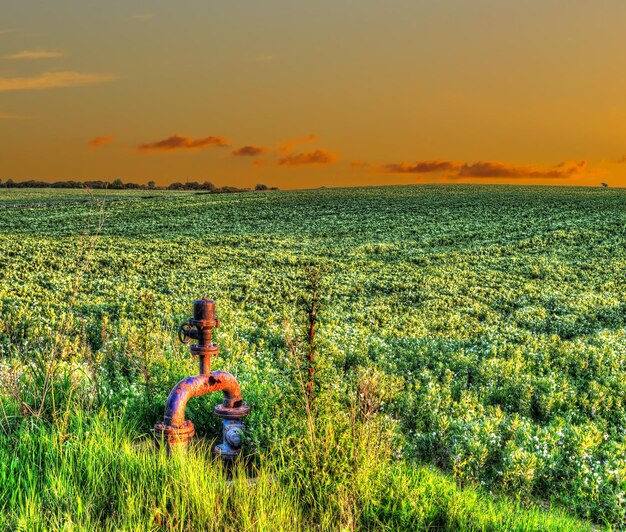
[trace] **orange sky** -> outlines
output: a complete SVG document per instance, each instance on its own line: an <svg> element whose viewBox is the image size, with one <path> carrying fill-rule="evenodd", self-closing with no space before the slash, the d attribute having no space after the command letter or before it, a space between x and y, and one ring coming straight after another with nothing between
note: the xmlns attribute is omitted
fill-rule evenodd
<svg viewBox="0 0 626 532"><path fill-rule="evenodd" d="M175 181L208 180L218 185L251 186L262 183L282 188L443 182L515 183L626 186L626 70L622 67L626 46L626 2L611 0L600 2L445 0L392 0L221 2L209 0L164 1L160 0L111 1L59 0L52 2L24 0L3 3L0 29L0 179L108 179L165 184Z"/></svg>

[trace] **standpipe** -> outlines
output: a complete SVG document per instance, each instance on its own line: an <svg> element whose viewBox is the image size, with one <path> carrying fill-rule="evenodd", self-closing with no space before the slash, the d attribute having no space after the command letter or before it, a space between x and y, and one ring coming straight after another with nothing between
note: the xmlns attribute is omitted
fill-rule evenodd
<svg viewBox="0 0 626 532"><path fill-rule="evenodd" d="M212 329L221 325L215 314L215 302L205 298L194 301L194 315L179 327L178 334L180 341L186 344L193 340L198 342L190 346L191 355L197 356L199 361L199 374L181 380L171 391L166 403L163 421L154 426L156 440L165 442L168 454L177 449L186 449L188 442L195 434L194 424L185 418L185 409L189 399L209 393L221 391L224 397L223 403L217 405L214 410L215 414L222 419L223 429L223 441L214 448L213 453L226 461L237 457L241 451L244 424L241 420L250 412L250 407L243 401L239 384L233 375L224 371L210 371L210 358L218 354L219 347L212 339Z"/></svg>

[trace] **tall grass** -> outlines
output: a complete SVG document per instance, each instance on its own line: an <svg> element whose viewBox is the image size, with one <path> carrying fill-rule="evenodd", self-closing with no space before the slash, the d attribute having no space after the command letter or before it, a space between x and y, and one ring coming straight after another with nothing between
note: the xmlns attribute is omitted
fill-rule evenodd
<svg viewBox="0 0 626 532"><path fill-rule="evenodd" d="M151 441L137 438L137 431L120 417L112 418L102 411L98 416L85 419L80 414L73 417L67 434L54 427L21 430L10 438L5 437L0 444L0 460L8 466L1 471L0 503L4 509L2 526L9 529L44 530L75 526L81 529L112 529L135 530L158 529L184 530L265 529L292 529L299 524L298 506L293 492L275 483L265 468L258 469L255 484L248 484L245 473L237 470L232 481L227 483L222 465L213 462L208 447L200 443L187 454L167 459L163 452L156 451Z"/></svg>
<svg viewBox="0 0 626 532"><path fill-rule="evenodd" d="M79 529L84 530L290 530L413 529L430 528L484 530L585 530L588 526L559 514L524 509L511 502L497 501L478 491L458 488L453 481L435 471L401 462L370 463L366 471L350 460L343 460L342 447L331 447L339 436L330 423L318 427L308 443L310 454L283 453L282 459L268 455L255 467L252 482L242 467L236 467L232 481L227 481L222 465L213 461L208 445L199 442L186 454L168 458L121 416L102 411L86 418L79 412L72 415L65 432L55 425L24 426L0 439L0 528L15 530ZM370 444L359 440L351 452ZM355 472L347 467L357 465Z"/></svg>

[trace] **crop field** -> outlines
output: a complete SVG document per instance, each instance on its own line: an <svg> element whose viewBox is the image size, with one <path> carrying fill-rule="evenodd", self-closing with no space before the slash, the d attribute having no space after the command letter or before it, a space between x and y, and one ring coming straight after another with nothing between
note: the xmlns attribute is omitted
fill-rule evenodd
<svg viewBox="0 0 626 532"><path fill-rule="evenodd" d="M598 527L626 528L626 189L436 185L210 195L190 192L29 190L0 189L0 515L0 528L46 529L72 526L82 529L412 529L432 526L453 529L575 530ZM222 325L214 334L221 348L211 367L236 374L252 412L247 419L246 450L257 482L247 483L243 466L229 485L207 449L221 431L212 406L222 400L218 393L191 400L186 412L197 428L198 441L186 457L167 458L153 448L151 429L162 417L166 396L179 379L197 372L196 362L175 337L177 326L190 316L192 300L204 295L215 300ZM315 293L319 299L315 342L306 341L307 307ZM306 394L310 353L314 354L313 398Z"/></svg>

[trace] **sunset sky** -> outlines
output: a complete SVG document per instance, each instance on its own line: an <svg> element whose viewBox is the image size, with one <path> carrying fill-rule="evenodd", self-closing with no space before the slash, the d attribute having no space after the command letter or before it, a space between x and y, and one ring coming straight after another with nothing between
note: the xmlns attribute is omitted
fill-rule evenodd
<svg viewBox="0 0 626 532"><path fill-rule="evenodd" d="M513 183L626 186L626 3L622 0L587 1L431 0L285 1L129 0L5 0L0 11L0 178L59 180L116 179L140 182L211 181L218 185L253 186L257 183L289 188L444 182Z"/></svg>

